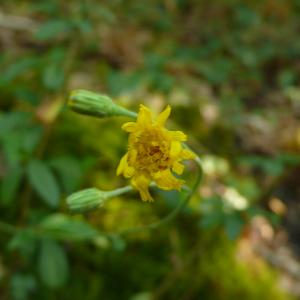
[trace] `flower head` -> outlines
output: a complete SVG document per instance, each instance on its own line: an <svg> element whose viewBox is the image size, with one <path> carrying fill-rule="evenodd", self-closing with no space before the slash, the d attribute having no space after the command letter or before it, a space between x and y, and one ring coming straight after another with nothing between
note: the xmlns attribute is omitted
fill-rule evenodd
<svg viewBox="0 0 300 300"><path fill-rule="evenodd" d="M154 122L151 112L145 105L140 105L140 109L136 122L130 122L123 124L122 129L129 132L128 147L128 152L122 158L117 169L117 175L123 174L127 178L131 178L131 185L138 190L143 201L153 201L148 189L150 182L154 181L158 187L164 190L180 189L185 181L174 177L173 172L181 176L185 166L181 162L182 160L195 158L195 154L187 149L183 148L182 142L186 141L187 137L182 131L169 131L164 126L166 121L170 114L171 110L170 105L162 112L158 116Z"/></svg>

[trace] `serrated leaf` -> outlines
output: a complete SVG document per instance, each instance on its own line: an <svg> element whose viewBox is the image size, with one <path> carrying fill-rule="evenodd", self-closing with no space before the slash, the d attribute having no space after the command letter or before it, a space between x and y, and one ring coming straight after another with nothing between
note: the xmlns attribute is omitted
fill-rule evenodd
<svg viewBox="0 0 300 300"><path fill-rule="evenodd" d="M36 160L32 160L29 164L27 169L29 180L32 186L37 193L45 203L52 207L57 207L59 203L60 192L58 184L51 170L44 162Z"/></svg>
<svg viewBox="0 0 300 300"><path fill-rule="evenodd" d="M66 255L63 249L60 244L52 240L44 239L46 240L42 240L41 245L40 251L38 259L38 269L40 277L42 281L47 287L55 289L64 286L68 278L69 274L69 267Z"/></svg>
<svg viewBox="0 0 300 300"><path fill-rule="evenodd" d="M88 224L82 221L74 219L63 214L54 214L47 217L42 222L39 227L46 233L54 238L58 239L67 240L88 240L94 238L99 235L99 232Z"/></svg>

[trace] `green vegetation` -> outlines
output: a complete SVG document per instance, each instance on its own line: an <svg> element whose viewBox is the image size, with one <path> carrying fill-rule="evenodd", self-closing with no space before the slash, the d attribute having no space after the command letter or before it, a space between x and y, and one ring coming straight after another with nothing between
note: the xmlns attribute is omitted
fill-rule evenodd
<svg viewBox="0 0 300 300"><path fill-rule="evenodd" d="M253 219L259 216L273 226L272 233L282 229L289 233L298 228L300 212L295 203L299 198L300 134L299 119L300 83L300 41L299 37L300 1L296 0L239 0L191 1L177 0L164 1L78 0L66 2L55 0L1 0L0 10L0 300L50 299L164 300L293 299L291 292L280 287L281 269L275 269L254 249L252 237ZM119 127L130 119L125 116L100 119L74 113L65 105L70 92L79 88L107 95L117 103L133 111L142 103L159 113L168 103L173 107L168 128L188 133L188 143L201 157L205 175L200 188L180 214L170 223L153 231L147 230L126 235L114 234L121 230L158 221L172 211L185 196L185 192L163 192L153 187L154 203L142 202L135 191L110 200L100 209L82 214L71 213L65 200L69 195L82 189L94 187L105 191L125 186L129 181L116 176L116 168L127 147L127 136ZM195 179L196 167L189 162L183 176L190 187ZM275 197L284 209L275 209L270 203ZM296 249L299 242L297 230L291 239ZM244 243L249 252L242 252Z"/></svg>

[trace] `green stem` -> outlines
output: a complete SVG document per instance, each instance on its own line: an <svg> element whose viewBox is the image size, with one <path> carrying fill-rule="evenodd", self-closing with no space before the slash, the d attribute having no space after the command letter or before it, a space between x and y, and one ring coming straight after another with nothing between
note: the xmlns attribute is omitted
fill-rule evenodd
<svg viewBox="0 0 300 300"><path fill-rule="evenodd" d="M188 193L185 199L179 203L175 209L165 217L162 219L156 222L147 225L126 229L122 231L118 232L112 235L118 234L116 235L125 235L142 231L155 229L168 223L171 221L179 214L189 201L194 193L195 193L202 179L203 174L201 162L200 158L197 156L195 160L195 161L197 165L197 176L194 184L192 188Z"/></svg>
<svg viewBox="0 0 300 300"><path fill-rule="evenodd" d="M107 192L106 191L106 195L108 196L108 198L116 197L122 194L129 192L133 190L132 186L128 186L130 185L120 188Z"/></svg>
<svg viewBox="0 0 300 300"><path fill-rule="evenodd" d="M135 119L137 118L137 113L126 109L122 107L119 106L118 108L119 112L120 112L125 116Z"/></svg>

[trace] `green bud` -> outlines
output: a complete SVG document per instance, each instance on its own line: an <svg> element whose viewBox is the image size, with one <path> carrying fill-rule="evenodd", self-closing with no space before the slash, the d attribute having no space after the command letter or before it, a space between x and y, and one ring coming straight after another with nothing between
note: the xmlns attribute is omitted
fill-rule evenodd
<svg viewBox="0 0 300 300"><path fill-rule="evenodd" d="M134 118L136 117L136 113L130 111L114 103L108 96L84 90L76 90L71 93L68 102L68 106L74 111L78 113L103 118L103 117L120 116L125 116Z"/></svg>
<svg viewBox="0 0 300 300"><path fill-rule="evenodd" d="M132 186L126 186L121 188L120 188L109 191L102 191L95 188L91 188L79 191L72 194L68 197L66 201L68 205L70 210L76 212L84 212L97 209L104 204L104 202L111 198L113 198L128 192L132 191Z"/></svg>
<svg viewBox="0 0 300 300"><path fill-rule="evenodd" d="M75 212L83 212L95 209L102 205L109 197L110 196L106 193L108 192L101 191L95 188L91 188L83 190L76 192L67 197L67 203L69 207L69 209Z"/></svg>

